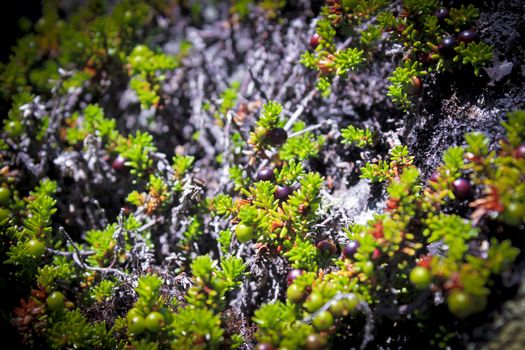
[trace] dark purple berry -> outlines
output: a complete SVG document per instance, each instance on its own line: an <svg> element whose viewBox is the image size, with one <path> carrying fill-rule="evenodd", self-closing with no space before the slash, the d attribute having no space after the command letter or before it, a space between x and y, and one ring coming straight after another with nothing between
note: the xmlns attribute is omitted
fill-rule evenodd
<svg viewBox="0 0 525 350"><path fill-rule="evenodd" d="M445 37L441 42L438 47L439 54L446 58L452 58L455 54L454 48L456 45L456 39L452 36L448 36L450 37Z"/></svg>
<svg viewBox="0 0 525 350"><path fill-rule="evenodd" d="M291 188L286 186L277 186L277 187L274 193L274 197L279 200L282 201L286 201L288 198L292 193L293 192Z"/></svg>
<svg viewBox="0 0 525 350"><path fill-rule="evenodd" d="M260 343L254 348L257 350L275 350L275 347L270 343Z"/></svg>
<svg viewBox="0 0 525 350"><path fill-rule="evenodd" d="M439 22L443 22L449 15L449 10L445 7L441 7L436 10L435 15L437 18Z"/></svg>
<svg viewBox="0 0 525 350"><path fill-rule="evenodd" d="M461 32L459 34L457 38L457 39L459 42L463 42L466 44L479 40L479 34L475 31L469 29Z"/></svg>
<svg viewBox="0 0 525 350"><path fill-rule="evenodd" d="M124 172L126 171L126 167L125 165L126 159L124 158L120 155L119 155L113 160L112 165L112 167L115 171L120 172Z"/></svg>
<svg viewBox="0 0 525 350"><path fill-rule="evenodd" d="M282 144L287 140L288 136L286 131L282 128L275 128L271 130L270 130L267 135L267 139L270 144L274 146L278 146Z"/></svg>
<svg viewBox="0 0 525 350"><path fill-rule="evenodd" d="M264 167L258 172L257 177L256 176L257 181L273 181L275 180L275 176L274 172L272 168Z"/></svg>
<svg viewBox="0 0 525 350"><path fill-rule="evenodd" d="M523 144L518 145L516 149L515 150L515 157L519 159L519 158L524 159L525 159L525 143L521 143Z"/></svg>
<svg viewBox="0 0 525 350"><path fill-rule="evenodd" d="M471 194L472 190L472 188L471 184L469 180L464 178L457 178L453 183L453 192L456 197L461 200L468 198Z"/></svg>
<svg viewBox="0 0 525 350"><path fill-rule="evenodd" d="M344 246L343 251L343 255L346 259L350 259L353 258L357 251L360 246L359 242L354 240L351 240L349 243Z"/></svg>
<svg viewBox="0 0 525 350"><path fill-rule="evenodd" d="M328 240L321 240L321 241L317 243L317 248L324 254L328 254L333 255L337 253L337 249L334 243Z"/></svg>
<svg viewBox="0 0 525 350"><path fill-rule="evenodd" d="M319 44L320 38L318 34L316 33L314 33L310 38L310 45L314 50Z"/></svg>
<svg viewBox="0 0 525 350"><path fill-rule="evenodd" d="M434 171L429 178L429 182L438 182L440 175L438 171Z"/></svg>
<svg viewBox="0 0 525 350"><path fill-rule="evenodd" d="M287 275L287 281L288 285L292 284L293 282L296 278L304 273L304 270L300 269L293 269L289 271Z"/></svg>

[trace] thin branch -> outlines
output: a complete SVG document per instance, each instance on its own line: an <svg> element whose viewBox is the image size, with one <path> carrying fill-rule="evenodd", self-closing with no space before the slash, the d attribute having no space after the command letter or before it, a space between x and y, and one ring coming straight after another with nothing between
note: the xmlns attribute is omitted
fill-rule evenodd
<svg viewBox="0 0 525 350"><path fill-rule="evenodd" d="M105 268L93 267L88 265L83 261L79 258L83 255L73 240L65 230L63 227L59 227L59 232L65 236L67 240L72 246L74 248L75 252L72 253L72 257L75 263L82 268L88 270L95 271L103 273L110 273L118 275L123 278L127 278L128 276L127 274L117 269L111 268Z"/></svg>

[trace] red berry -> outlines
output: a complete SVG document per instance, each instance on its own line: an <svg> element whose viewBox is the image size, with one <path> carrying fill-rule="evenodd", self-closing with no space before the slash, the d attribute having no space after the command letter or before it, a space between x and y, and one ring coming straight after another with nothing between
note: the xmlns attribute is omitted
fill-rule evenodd
<svg viewBox="0 0 525 350"><path fill-rule="evenodd" d="M304 273L304 270L300 269L293 269L289 271L287 275L287 281L288 285L292 284L293 282L296 278Z"/></svg>
<svg viewBox="0 0 525 350"><path fill-rule="evenodd" d="M449 15L449 10L445 7L441 7L436 10L435 15L438 19L438 21L443 22Z"/></svg>
<svg viewBox="0 0 525 350"><path fill-rule="evenodd" d="M337 253L337 248L334 243L328 240L321 240L321 241L317 243L317 248L324 254L328 254L332 255Z"/></svg>
<svg viewBox="0 0 525 350"><path fill-rule="evenodd" d="M279 200L282 201L286 201L288 198L292 193L293 192L292 189L286 186L277 186L277 187L274 193L274 197Z"/></svg>
<svg viewBox="0 0 525 350"><path fill-rule="evenodd" d="M270 343L259 343L255 348L255 350L273 350L276 348Z"/></svg>
<svg viewBox="0 0 525 350"><path fill-rule="evenodd" d="M270 130L267 135L267 139L270 144L274 146L278 146L282 144L287 140L288 136L286 131L282 128L275 128L271 130Z"/></svg>
<svg viewBox="0 0 525 350"><path fill-rule="evenodd" d="M112 165L112 167L115 171L120 172L124 172L126 171L126 167L125 165L126 159L124 158L120 155L119 155L113 160Z"/></svg>
<svg viewBox="0 0 525 350"><path fill-rule="evenodd" d="M272 168L264 167L258 172L257 177L256 176L257 181L273 181L275 180L275 176L274 172Z"/></svg>
<svg viewBox="0 0 525 350"><path fill-rule="evenodd" d="M347 259L352 259L357 252L357 251L360 246L359 242L355 240L351 240L348 244L347 243L343 249L343 256Z"/></svg>
<svg viewBox="0 0 525 350"><path fill-rule="evenodd" d="M306 339L306 343L305 345L307 350L320 350L325 348L327 343L326 338L320 334L314 333L315 334L310 334Z"/></svg>
<svg viewBox="0 0 525 350"><path fill-rule="evenodd" d="M420 95L423 89L423 84L422 79L416 76L414 76L410 79L410 83L407 86L407 93L410 95L415 96Z"/></svg>
<svg viewBox="0 0 525 350"><path fill-rule="evenodd" d="M320 38L318 34L316 33L314 33L310 38L310 45L314 50L319 44Z"/></svg>
<svg viewBox="0 0 525 350"><path fill-rule="evenodd" d="M472 193L472 188L471 184L469 180L464 178L457 178L453 183L453 192L456 197L460 200L462 200L468 198Z"/></svg>
<svg viewBox="0 0 525 350"><path fill-rule="evenodd" d="M457 39L459 42L463 42L466 44L479 40L479 34L475 31L469 29L461 32L459 34L457 38Z"/></svg>
<svg viewBox="0 0 525 350"><path fill-rule="evenodd" d="M441 42L438 48L439 53L445 58L451 58L455 56L455 52L454 48L456 45L456 39L452 36L448 36L450 37L445 37Z"/></svg>
<svg viewBox="0 0 525 350"><path fill-rule="evenodd" d="M518 145L515 150L514 153L515 158L521 159L525 159L525 143L521 143L523 144Z"/></svg>

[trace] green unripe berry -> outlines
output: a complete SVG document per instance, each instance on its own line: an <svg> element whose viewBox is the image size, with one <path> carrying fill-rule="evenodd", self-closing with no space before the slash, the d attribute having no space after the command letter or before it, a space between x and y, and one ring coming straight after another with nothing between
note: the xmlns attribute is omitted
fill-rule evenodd
<svg viewBox="0 0 525 350"><path fill-rule="evenodd" d="M346 299L342 299L334 303L330 306L330 311L334 316L339 317L347 316L349 312L347 305Z"/></svg>
<svg viewBox="0 0 525 350"><path fill-rule="evenodd" d="M426 268L421 266L417 266L412 269L410 273L409 278L411 282L416 288L423 289L427 288L431 284L432 280L432 277L430 271Z"/></svg>
<svg viewBox="0 0 525 350"><path fill-rule="evenodd" d="M11 195L11 191L6 187L0 187L0 206L6 206L9 204Z"/></svg>
<svg viewBox="0 0 525 350"><path fill-rule="evenodd" d="M367 261L364 265L362 269L363 273L365 273L365 275L369 276L369 277L373 275L374 269L374 265L371 261Z"/></svg>
<svg viewBox="0 0 525 350"><path fill-rule="evenodd" d="M32 239L27 243L29 254L34 257L41 257L44 253L46 248L45 244L40 241L36 239Z"/></svg>
<svg viewBox="0 0 525 350"><path fill-rule="evenodd" d="M47 297L46 302L46 303L50 310L57 312L62 310L64 307L65 296L60 292L58 291L54 291Z"/></svg>
<svg viewBox="0 0 525 350"><path fill-rule="evenodd" d="M304 292L302 288L295 284L293 284L288 287L287 292L287 298L291 301L295 303L300 303L304 298Z"/></svg>
<svg viewBox="0 0 525 350"><path fill-rule="evenodd" d="M304 305L305 309L309 312L312 313L316 311L324 305L324 300L321 294L316 292L314 292L309 295Z"/></svg>
<svg viewBox="0 0 525 350"><path fill-rule="evenodd" d="M237 238L239 242L244 243L245 243L249 241L254 238L254 228L241 223L236 226L235 233Z"/></svg>
<svg viewBox="0 0 525 350"><path fill-rule="evenodd" d="M146 325L144 318L138 315L136 315L128 319L128 331L133 334L136 335L143 333L145 329Z"/></svg>
<svg viewBox="0 0 525 350"><path fill-rule="evenodd" d="M345 299L346 303L347 306L350 312L354 311L360 301L360 299L359 295L354 293L350 293L350 295Z"/></svg>
<svg viewBox="0 0 525 350"><path fill-rule="evenodd" d="M265 127L261 126L257 126L254 131L255 136L261 139L265 137L268 131Z"/></svg>
<svg viewBox="0 0 525 350"><path fill-rule="evenodd" d="M324 331L331 327L332 326L334 322L334 318L332 314L328 311L323 311L317 315L312 321L312 324L317 331Z"/></svg>
<svg viewBox="0 0 525 350"><path fill-rule="evenodd" d="M129 323L130 321L130 320L136 316L141 316L142 318L142 315L138 309L136 308L131 308L128 312L126 317Z"/></svg>
<svg viewBox="0 0 525 350"><path fill-rule="evenodd" d="M512 226L517 226L523 222L525 218L525 205L521 203L517 202L512 202L506 206L503 212L503 220L507 225Z"/></svg>
<svg viewBox="0 0 525 350"><path fill-rule="evenodd" d="M464 318L470 315L474 312L473 298L467 293L462 290L455 289L448 295L447 300L447 305L450 311L454 315L459 318Z"/></svg>
<svg viewBox="0 0 525 350"><path fill-rule="evenodd" d="M154 312L149 313L145 319L145 325L148 330L155 333L160 331L164 324L164 319L163 315L159 312L154 311Z"/></svg>

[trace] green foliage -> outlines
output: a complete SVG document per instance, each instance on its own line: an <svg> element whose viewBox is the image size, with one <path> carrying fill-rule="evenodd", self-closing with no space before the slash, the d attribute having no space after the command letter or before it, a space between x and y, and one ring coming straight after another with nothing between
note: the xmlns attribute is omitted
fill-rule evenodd
<svg viewBox="0 0 525 350"><path fill-rule="evenodd" d="M23 92L19 94L14 96L12 106L8 113L8 117L3 120L3 127L4 133L13 137L18 137L22 133L24 129L23 122L24 122L23 113L20 108L24 105L31 102L35 97L27 92Z"/></svg>
<svg viewBox="0 0 525 350"><path fill-rule="evenodd" d="M144 177L153 164L153 160L151 158L151 153L156 152L156 147L153 142L153 137L146 132L137 131L134 136L131 136L127 139L120 141L116 148L120 155L126 159L126 166L131 168L130 172L140 178Z"/></svg>
<svg viewBox="0 0 525 350"><path fill-rule="evenodd" d="M215 311L223 311L226 293L240 286L242 277L245 276L245 272L246 266L240 258L229 256L222 260L219 269L216 262L211 259L209 255L198 256L191 264L191 269L196 285L190 289L186 297L188 303L197 308L208 308Z"/></svg>
<svg viewBox="0 0 525 350"><path fill-rule="evenodd" d="M90 134L99 136L107 143L112 144L117 141L119 134L116 128L116 120L106 118L103 109L98 105L92 104L87 106L84 110L83 116L81 117L77 114L73 115L71 122L78 126L74 128L68 128L66 131L66 137L69 143L74 144L81 142Z"/></svg>
<svg viewBox="0 0 525 350"><path fill-rule="evenodd" d="M282 126L280 115L282 112L282 105L274 101L270 101L264 105L262 113L258 120L256 124L258 127L262 127L269 130Z"/></svg>
<svg viewBox="0 0 525 350"><path fill-rule="evenodd" d="M458 32L463 28L467 27L473 23L479 16L479 11L474 5L470 4L467 6L463 5L459 8L451 8L449 13L449 17L445 19L446 23L454 28Z"/></svg>
<svg viewBox="0 0 525 350"><path fill-rule="evenodd" d="M408 60L404 62L404 66L400 66L396 68L391 77L387 79L392 83L388 88L387 96L391 97L393 102L403 110L407 110L412 104L413 97L409 96L410 87L412 83L412 78L421 76L427 74L422 69L421 65L418 61L412 62Z"/></svg>
<svg viewBox="0 0 525 350"><path fill-rule="evenodd" d="M241 168L240 166L232 166L229 170L229 177L233 182L235 186L235 190L239 190L247 186L249 182L248 177L247 179L246 171Z"/></svg>
<svg viewBox="0 0 525 350"><path fill-rule="evenodd" d="M441 40L449 36L456 36L460 31L468 28L475 29L475 22L479 15L478 9L472 5L463 5L459 8L451 7L445 22L439 21L435 13L441 4L436 0L407 0L402 2L402 10L395 13L388 7L390 1L370 1L351 0L342 2L326 1L321 10L321 16L316 25L316 33L319 37L319 44L302 54L299 61L308 68L318 71L318 76L316 86L323 96L328 96L331 92L331 85L334 77L338 75L346 75L350 70L354 70L366 60L371 61L374 56L375 44L380 41L382 32L388 33L388 39L402 46L403 57L389 79L391 83L387 94L400 109L406 111L412 107L416 96L422 92L422 76L437 71L456 69L460 65L470 64L473 68L475 75L479 75L479 69L487 65L492 59L493 47L483 42L461 43L455 48L457 54L452 57L438 53ZM344 42L343 49L337 49L339 45L336 41L338 37ZM346 48L350 43L357 47Z"/></svg>
<svg viewBox="0 0 525 350"><path fill-rule="evenodd" d="M333 63L333 67L327 66L328 69L335 69L335 74L339 76L344 76L350 71L355 70L364 60L363 54L363 50L359 50L356 48L348 48L350 49L338 50L335 54L335 58Z"/></svg>
<svg viewBox="0 0 525 350"><path fill-rule="evenodd" d="M232 239L232 234L231 230L223 230L219 233L218 242L221 250L223 254L227 254L229 252Z"/></svg>
<svg viewBox="0 0 525 350"><path fill-rule="evenodd" d="M373 134L369 128L361 129L357 128L352 125L349 125L348 128L341 130L342 140L341 142L344 144L355 145L358 147L362 148L367 146L371 146L373 143Z"/></svg>
<svg viewBox="0 0 525 350"><path fill-rule="evenodd" d="M286 342L287 344L293 340L295 341L290 345L296 348L302 347L305 341L306 335L313 332L311 326L301 323L296 321L299 316L295 307L291 304L286 304L279 301L272 304L266 304L255 311L253 321L257 324L258 328L255 338L261 343L270 343L275 345Z"/></svg>
<svg viewBox="0 0 525 350"><path fill-rule="evenodd" d="M305 269L307 271L317 271L318 250L314 244L307 240L297 239L292 247L289 251L284 254L292 264L292 267L297 268Z"/></svg>
<svg viewBox="0 0 525 350"><path fill-rule="evenodd" d="M408 147L398 145L390 150L390 162L384 161L380 161L377 163L365 163L364 167L361 168L361 173L360 177L371 181L372 182L378 182L391 181L398 178L399 174L404 169L411 166L413 161L414 157L409 155Z"/></svg>
<svg viewBox="0 0 525 350"><path fill-rule="evenodd" d="M38 261L40 257L34 256L30 253L30 242L35 239L44 244L52 242L52 222L51 217L56 211L56 201L51 196L56 192L56 182L48 180L43 180L40 183L26 200L27 204L25 208L26 216L23 221L23 226L22 231L14 227L10 230L8 230L8 234L12 236L16 243L9 246L7 253L8 258L3 263L8 264L20 265L25 268L20 273L33 277Z"/></svg>
<svg viewBox="0 0 525 350"><path fill-rule="evenodd" d="M219 194L212 200L213 210L219 215L224 215L229 214L232 210L233 212L233 202L231 197L227 195L223 194Z"/></svg>
<svg viewBox="0 0 525 350"><path fill-rule="evenodd" d="M501 124L505 127L507 133L507 137L510 144L515 147L525 140L525 110L515 110L517 111L508 112L507 117L508 121Z"/></svg>
<svg viewBox="0 0 525 350"><path fill-rule="evenodd" d="M86 233L86 241L94 252L94 254L88 257L88 261L92 265L103 267L109 266L115 258L114 251L117 243L113 237L117 228L116 223L108 226L103 230L91 230Z"/></svg>
<svg viewBox="0 0 525 350"><path fill-rule="evenodd" d="M112 298L114 294L114 290L117 286L117 282L108 279L104 280L103 280L91 290L91 297L99 303L103 302Z"/></svg>
<svg viewBox="0 0 525 350"><path fill-rule="evenodd" d="M475 75L479 75L479 69L484 66L488 63L492 61L493 57L493 46L482 42L477 43L473 42L466 45L462 43L454 49L460 54L454 58L454 61L460 61L464 64L469 64L469 63L473 66Z"/></svg>
<svg viewBox="0 0 525 350"><path fill-rule="evenodd" d="M54 290L60 285L74 280L78 277L78 273L73 264L71 260L64 256L54 256L52 263L43 266L38 268L37 281L40 286L44 287L47 292L50 292Z"/></svg>
<svg viewBox="0 0 525 350"><path fill-rule="evenodd" d="M53 319L47 330L47 338L52 349L75 348L109 348L115 346L115 341L111 333L106 331L106 326L105 322L98 322L90 323L81 313L77 308L76 310L64 312L57 319Z"/></svg>
<svg viewBox="0 0 525 350"><path fill-rule="evenodd" d="M420 13L426 14L433 13L437 8L439 4L438 0L403 0L403 7L407 10L409 14L413 14Z"/></svg>
<svg viewBox="0 0 525 350"><path fill-rule="evenodd" d="M307 131L295 136L289 138L279 151L280 160L289 161L294 160L302 161L312 157L316 157L319 153L324 142L324 137L320 136L316 137L312 132ZM293 131L298 133L304 130L304 123L301 122L294 125Z"/></svg>
<svg viewBox="0 0 525 350"><path fill-rule="evenodd" d="M173 348L180 349L219 349L224 337L224 331L221 327L221 318L210 310L202 308L196 308L188 306L183 308L173 316L173 322L170 328L170 332L173 337L171 344Z"/></svg>
<svg viewBox="0 0 525 350"><path fill-rule="evenodd" d="M467 241L478 236L478 232L471 224L471 223L456 215L449 215L441 213L439 215L428 218L426 223L427 229L422 233L428 237L428 241L430 243L442 240L448 247L448 254L452 259L461 260L468 249Z"/></svg>

